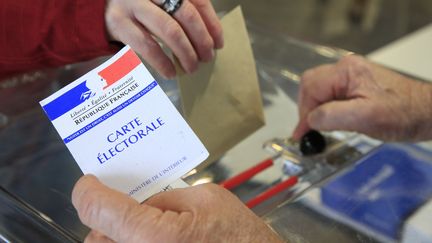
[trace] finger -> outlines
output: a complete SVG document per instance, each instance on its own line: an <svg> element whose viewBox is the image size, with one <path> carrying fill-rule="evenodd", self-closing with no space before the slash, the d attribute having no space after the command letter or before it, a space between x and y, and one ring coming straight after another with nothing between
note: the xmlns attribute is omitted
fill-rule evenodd
<svg viewBox="0 0 432 243"><path fill-rule="evenodd" d="M308 124L308 116L310 112L318 106L326 102L333 100L337 98L336 90L340 90L340 83L343 83L341 76L335 65L327 64L326 65L322 65L312 69L307 70L302 76L300 87L298 104L299 114L299 121L294 131L292 136L295 140L299 140L306 132L310 130L310 124Z"/></svg>
<svg viewBox="0 0 432 243"><path fill-rule="evenodd" d="M211 3L211 1L207 0L190 0L193 5L195 6L204 22L207 28L207 29L212 37L214 42L214 48L218 49L222 48L224 44L223 33L222 27L218 17Z"/></svg>
<svg viewBox="0 0 432 243"><path fill-rule="evenodd" d="M94 230L92 230L86 237L84 241L84 243L114 243L114 241L102 234Z"/></svg>
<svg viewBox="0 0 432 243"><path fill-rule="evenodd" d="M200 15L195 7L187 0L183 0L182 4L178 10L172 16L178 21L192 43L201 61L210 61L214 56L214 44L213 40L208 31ZM161 6L164 1L162 0L152 0L156 5Z"/></svg>
<svg viewBox="0 0 432 243"><path fill-rule="evenodd" d="M332 100L336 98L334 91L336 86L338 86L341 81L341 79L337 69L335 65L326 64L317 67L306 71L302 76L300 86L299 104L300 110L300 116L305 117L308 112L324 102Z"/></svg>
<svg viewBox="0 0 432 243"><path fill-rule="evenodd" d="M119 29L119 39L124 43L128 44L138 53L156 70L162 75L166 78L173 78L176 74L174 66L170 59L166 56L162 49L159 45L148 32L148 31L138 24L131 21L124 21Z"/></svg>
<svg viewBox="0 0 432 243"><path fill-rule="evenodd" d="M186 34L181 27L178 22L153 3L149 1L141 1L138 5L134 12L135 18L151 32L162 40L172 51L179 60L186 72L190 73L196 70L198 66L198 57L193 47Z"/></svg>
<svg viewBox="0 0 432 243"><path fill-rule="evenodd" d="M292 137L295 141L299 141L303 135L307 133L310 129L307 119L300 119L296 127L293 132Z"/></svg>
<svg viewBox="0 0 432 243"><path fill-rule="evenodd" d="M214 56L214 44L213 40L208 31L200 15L195 7L188 1L184 0L181 7L173 15L181 25L184 30L187 34L199 56L200 60L205 61L210 61Z"/></svg>
<svg viewBox="0 0 432 243"><path fill-rule="evenodd" d="M366 101L359 99L351 99L353 100L338 101L334 101L326 103L322 105L311 111L308 117L308 122L311 128L318 130L328 131L337 130L341 130L354 131L363 133L367 133L368 127L368 122L364 122L371 119L371 109L367 107Z"/></svg>
<svg viewBox="0 0 432 243"><path fill-rule="evenodd" d="M139 205L137 201L122 193L107 187L100 183L96 177L87 175L82 177L76 184L72 193L72 201L82 222L91 228L100 232L116 242L138 242L135 238L151 233L154 227L154 223L163 213L159 210L146 205Z"/></svg>

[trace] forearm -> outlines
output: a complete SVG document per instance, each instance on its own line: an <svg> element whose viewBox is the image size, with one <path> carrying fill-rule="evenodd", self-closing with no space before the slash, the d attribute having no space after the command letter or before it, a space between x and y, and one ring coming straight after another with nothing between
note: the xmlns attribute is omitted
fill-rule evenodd
<svg viewBox="0 0 432 243"><path fill-rule="evenodd" d="M37 69L44 67L53 67L84 60L111 53L113 49L106 38L106 31L104 18L105 8L105 0L88 1L84 0L59 0L55 1L47 0L23 1L8 0L0 2L0 79L10 74Z"/></svg>

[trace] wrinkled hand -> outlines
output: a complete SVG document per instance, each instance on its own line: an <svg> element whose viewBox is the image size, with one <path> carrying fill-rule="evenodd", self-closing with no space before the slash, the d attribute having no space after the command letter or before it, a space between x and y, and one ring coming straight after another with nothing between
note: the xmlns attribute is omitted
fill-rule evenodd
<svg viewBox="0 0 432 243"><path fill-rule="evenodd" d="M218 18L211 4L210 0L184 0L180 8L171 16L164 11L159 7L165 1L161 0L108 0L105 16L107 31L112 40L116 40L128 44L137 52L154 68L161 74L166 77L171 78L175 75L175 69L173 64L170 59L166 56L161 48L154 38L155 35L166 44L177 58L186 72L193 72L197 67L199 61L210 61L214 56L214 49L223 47L223 43L222 28Z"/></svg>
<svg viewBox="0 0 432 243"><path fill-rule="evenodd" d="M300 87L299 104L299 110L300 120L294 132L293 137L298 139L311 128L324 131L335 130L344 130L360 132L376 138L391 141L418 141L432 138L432 85L413 80L374 64L359 56L347 56L334 65L325 65L306 71L303 75Z"/></svg>
<svg viewBox="0 0 432 243"><path fill-rule="evenodd" d="M214 184L208 184L164 192L158 194L141 204L124 194L104 186L93 176L84 176L76 184L72 194L72 200L83 223L93 229L87 237L85 242L158 242L281 242L275 233L237 198L226 190Z"/></svg>

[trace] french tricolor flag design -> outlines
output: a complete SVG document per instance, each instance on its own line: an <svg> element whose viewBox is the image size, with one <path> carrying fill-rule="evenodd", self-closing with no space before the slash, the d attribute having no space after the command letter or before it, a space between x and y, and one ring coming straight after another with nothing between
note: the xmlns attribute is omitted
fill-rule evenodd
<svg viewBox="0 0 432 243"><path fill-rule="evenodd" d="M52 121L63 115L83 103L91 97L95 95L96 91L93 87L95 80L87 80L80 83L49 103L42 107L51 121ZM103 87L104 90L114 84L129 73L139 65L142 62L132 49L129 50L107 67L98 72L98 75L107 83Z"/></svg>
<svg viewBox="0 0 432 243"><path fill-rule="evenodd" d="M105 89L107 88L122 78L130 72L141 63L141 61L132 49L130 49L122 56L113 63L106 68L97 73L106 81L107 85L103 88Z"/></svg>

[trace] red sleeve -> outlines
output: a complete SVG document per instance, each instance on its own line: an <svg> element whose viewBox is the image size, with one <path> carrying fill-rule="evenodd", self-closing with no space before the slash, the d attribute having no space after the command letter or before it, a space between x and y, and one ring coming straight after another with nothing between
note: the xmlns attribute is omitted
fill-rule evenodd
<svg viewBox="0 0 432 243"><path fill-rule="evenodd" d="M0 79L12 73L27 71L47 67L53 67L85 60L112 53L115 49L108 41L106 34L104 15L105 11L105 0L0 0Z"/></svg>

